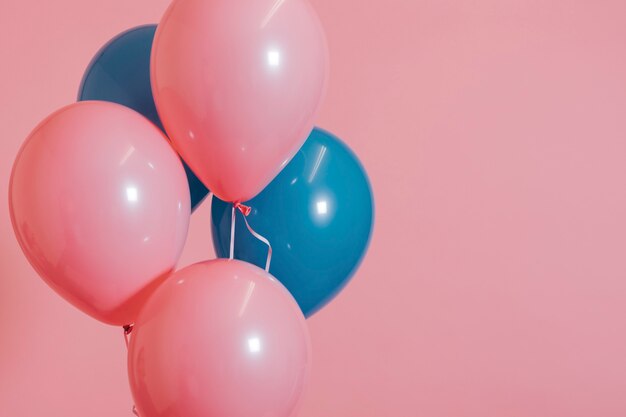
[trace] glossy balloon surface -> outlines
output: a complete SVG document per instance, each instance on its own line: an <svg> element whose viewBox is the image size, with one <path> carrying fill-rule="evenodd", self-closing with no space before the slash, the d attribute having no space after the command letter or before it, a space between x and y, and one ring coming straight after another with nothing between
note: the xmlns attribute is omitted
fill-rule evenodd
<svg viewBox="0 0 626 417"><path fill-rule="evenodd" d="M150 58L153 41L157 25L153 24L132 28L118 35L101 48L94 57L85 72L78 94L78 101L93 100L99 100L112 102L124 105L140 113L160 128L164 130L155 106L152 93L150 79ZM185 163L184 165L190 191L192 209L198 206L206 196L208 192L206 188Z"/></svg>
<svg viewBox="0 0 626 417"><path fill-rule="evenodd" d="M280 171L301 146L311 130L325 90L328 70L328 53L325 37L317 15L307 0L278 1L274 0L174 0L158 26L152 56L152 86L157 108L167 132L179 153L203 182L218 197L227 201L245 201L259 193Z"/></svg>
<svg viewBox="0 0 626 417"><path fill-rule="evenodd" d="M296 414L309 373L311 357L310 342L306 322L296 303L285 288L265 271L250 264L235 260L215 260L192 265L175 273L155 292L142 311L131 336L129 355L129 379L134 398L140 417L256 417L261 416L292 417Z"/></svg>
<svg viewBox="0 0 626 417"><path fill-rule="evenodd" d="M358 267L368 246L373 224L373 204L371 188L364 169L350 149L334 136L320 129L315 129L301 149L274 181L255 198L245 203L252 207L248 220L251 226L271 242L273 250L270 272L288 288L299 304L306 316L310 316L331 300L347 283ZM212 233L216 253L221 257L229 257L231 220L231 205L214 198L212 209ZM267 247L251 235L240 217L236 223L235 257L262 266L266 265Z"/></svg>
<svg viewBox="0 0 626 417"><path fill-rule="evenodd" d="M70 105L49 116L33 131L20 150L13 167L9 195L10 212L16 236L27 258L42 278L65 299L93 317L109 324L122 325L133 322L145 299L164 276L173 269L182 251L186 238L190 213L189 193L183 168L178 157L158 128L136 112L120 105L105 102L87 101Z"/></svg>

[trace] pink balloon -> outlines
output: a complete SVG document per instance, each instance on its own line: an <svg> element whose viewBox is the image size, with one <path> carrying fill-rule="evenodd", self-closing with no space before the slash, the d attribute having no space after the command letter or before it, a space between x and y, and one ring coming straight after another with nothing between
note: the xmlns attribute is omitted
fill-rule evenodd
<svg viewBox="0 0 626 417"><path fill-rule="evenodd" d="M262 269L242 261L221 259L195 264L175 273L155 292L141 312L131 338L129 353L129 379L134 398L140 417L257 417L261 416L284 417L294 416L297 411L310 368L310 341L305 319L294 299L280 283Z"/></svg>
<svg viewBox="0 0 626 417"><path fill-rule="evenodd" d="M185 242L190 214L190 198L184 170L179 159L160 130L138 113L117 104L87 101L70 105L49 116L33 131L20 150L13 168L9 193L11 218L17 238L28 260L43 279L65 299L92 317L109 324L121 325L133 322L145 299L175 266Z"/></svg>
<svg viewBox="0 0 626 417"><path fill-rule="evenodd" d="M311 131L325 89L328 70L328 52L324 34L315 12L307 0L174 0L158 27L152 53L152 88L160 117L176 149L200 179L221 199L232 202L249 200L261 191L280 171L302 145Z"/></svg>

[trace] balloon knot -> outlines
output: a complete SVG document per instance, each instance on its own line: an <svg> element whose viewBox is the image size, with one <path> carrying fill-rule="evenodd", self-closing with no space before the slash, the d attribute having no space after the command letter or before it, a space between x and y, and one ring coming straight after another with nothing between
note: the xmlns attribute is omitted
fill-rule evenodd
<svg viewBox="0 0 626 417"><path fill-rule="evenodd" d="M238 202L236 203L234 203L234 207L240 211L243 215L247 217L250 213L251 211L251 207L249 206L244 205Z"/></svg>
<svg viewBox="0 0 626 417"><path fill-rule="evenodd" d="M127 335L129 335L132 331L134 326L133 324L123 325L124 334Z"/></svg>

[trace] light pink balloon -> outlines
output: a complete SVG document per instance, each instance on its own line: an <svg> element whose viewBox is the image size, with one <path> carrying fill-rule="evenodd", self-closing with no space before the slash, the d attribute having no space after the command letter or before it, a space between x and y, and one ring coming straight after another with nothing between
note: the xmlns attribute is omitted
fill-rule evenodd
<svg viewBox="0 0 626 417"><path fill-rule="evenodd" d="M222 259L195 264L175 273L155 292L141 312L131 338L129 353L129 378L134 399L141 417L290 417L296 414L310 368L310 341L305 319L294 299L280 283L262 269L242 261Z"/></svg>
<svg viewBox="0 0 626 417"><path fill-rule="evenodd" d="M11 218L17 238L28 260L43 279L65 299L96 319L110 324L121 325L133 322L145 299L175 266L185 242L190 214L190 199L185 173L179 159L160 130L138 113L117 104L87 101L70 105L49 116L33 131L22 147L14 164L9 192Z"/></svg>
<svg viewBox="0 0 626 417"><path fill-rule="evenodd" d="M216 196L226 201L245 201L255 196L276 176L302 145L310 132L325 89L328 70L328 53L324 33L316 14L307 0L174 0L157 29L152 54L152 88L160 117L175 147L194 172Z"/></svg>

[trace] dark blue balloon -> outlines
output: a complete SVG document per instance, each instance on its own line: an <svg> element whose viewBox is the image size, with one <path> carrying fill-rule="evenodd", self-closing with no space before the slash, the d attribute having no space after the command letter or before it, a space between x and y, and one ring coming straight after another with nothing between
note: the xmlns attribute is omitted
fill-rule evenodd
<svg viewBox="0 0 626 417"><path fill-rule="evenodd" d="M273 251L270 272L287 287L307 317L315 313L339 293L347 283L359 265L369 244L373 222L373 204L371 188L365 171L351 150L338 139L325 131L316 128L296 155L277 177L256 197L245 204L252 207L248 220L252 228L270 241ZM212 233L215 249L219 257L228 257L230 249L231 205L214 197L212 205ZM250 262L264 268L267 256L267 247L251 235L240 216L236 222L235 258Z"/></svg>
<svg viewBox="0 0 626 417"><path fill-rule="evenodd" d="M95 100L114 102L128 107L140 113L150 120L162 130L164 129L158 115L153 98L150 81L150 56L156 25L146 25L131 29L120 34L106 44L93 58L86 71L79 89L78 101ZM187 165L183 163L189 184L192 209L196 208L207 195L208 190L194 174Z"/></svg>

